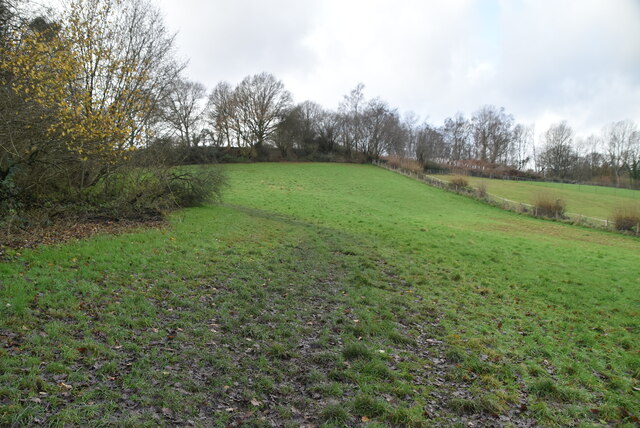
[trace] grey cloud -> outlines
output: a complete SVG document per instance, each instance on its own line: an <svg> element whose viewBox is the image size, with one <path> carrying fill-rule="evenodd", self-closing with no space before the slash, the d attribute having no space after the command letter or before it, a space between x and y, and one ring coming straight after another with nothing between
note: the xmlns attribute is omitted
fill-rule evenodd
<svg viewBox="0 0 640 428"><path fill-rule="evenodd" d="M161 0L171 28L179 29L178 43L182 54L191 58L188 71L191 77L211 87L221 80L238 81L246 75L267 70L281 78L297 100L313 99L332 109L357 82L364 82L366 96L380 96L403 111L412 110L436 123L458 111L469 114L487 102L503 106L519 120L544 124L555 118L567 119L580 133L598 129L607 122L624 118L640 121L640 105L637 101L640 90L640 3L635 0L536 1L530 0L499 1L459 0L444 2L413 0L344 1L246 0L231 1Z"/></svg>

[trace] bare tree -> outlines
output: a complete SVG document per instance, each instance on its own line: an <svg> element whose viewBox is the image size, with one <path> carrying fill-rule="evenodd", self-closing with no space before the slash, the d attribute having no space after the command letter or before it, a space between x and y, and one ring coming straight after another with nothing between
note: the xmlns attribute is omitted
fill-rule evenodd
<svg viewBox="0 0 640 428"><path fill-rule="evenodd" d="M362 151L365 143L363 136L362 124L364 107L365 107L364 84L360 83L347 95L345 95L343 100L340 104L338 110L341 116L340 132L342 143L346 153L350 156L353 151Z"/></svg>
<svg viewBox="0 0 640 428"><path fill-rule="evenodd" d="M324 113L324 111L320 105L311 101L305 101L296 106L300 121L300 134L299 138L296 142L298 149L308 152L312 152L317 150L317 141L320 131L320 120Z"/></svg>
<svg viewBox="0 0 640 428"><path fill-rule="evenodd" d="M566 178L571 176L572 170L577 159L577 155L573 147L573 129L564 121L559 123L551 125L544 135L545 140L545 144L539 156L539 161L542 168L546 175L559 178Z"/></svg>
<svg viewBox="0 0 640 428"><path fill-rule="evenodd" d="M205 97L206 93L205 87L201 84L197 82L193 82L179 77L172 82L170 86L167 94L162 101L162 113L164 121L167 125L169 136L177 138L179 144L185 147L192 147L196 146L201 142L203 134L202 129L204 114L204 110L202 105L202 101Z"/></svg>
<svg viewBox="0 0 640 428"><path fill-rule="evenodd" d="M471 119L472 127L472 133L477 157L482 161L494 164L500 162L506 162L513 136L512 131L513 121L513 117L505 113L504 108L497 109L495 106L487 105L477 111Z"/></svg>
<svg viewBox="0 0 640 428"><path fill-rule="evenodd" d="M637 149L638 141L638 130L636 124L630 120L621 120L623 121L614 122L606 126L603 130L603 138L605 142L608 161L614 177L616 186L620 186L620 178L622 174L631 164L634 151Z"/></svg>
<svg viewBox="0 0 640 428"><path fill-rule="evenodd" d="M419 117L412 111L405 113L402 121L402 125L404 129L404 137L402 143L394 148L394 154L401 157L416 158L416 147L417 145L416 140Z"/></svg>
<svg viewBox="0 0 640 428"><path fill-rule="evenodd" d="M329 153L338 149L338 145L337 141L338 137L340 122L339 114L331 111L323 111L318 120L318 150L323 153Z"/></svg>
<svg viewBox="0 0 640 428"><path fill-rule="evenodd" d="M450 153L450 158L453 162L463 159L467 159L471 157L470 137L471 128L469 123L460 112L452 118L446 118L444 124L442 131L445 142L449 147Z"/></svg>
<svg viewBox="0 0 640 428"><path fill-rule="evenodd" d="M426 122L417 130L417 137L416 158L423 164L427 164L428 162L443 163L447 160L449 155L442 131L438 128Z"/></svg>
<svg viewBox="0 0 640 428"><path fill-rule="evenodd" d="M291 106L291 95L284 87L283 83L267 72L252 76L248 76L242 80L234 92L236 113L242 125L242 129L237 130L241 135L256 151L259 156L264 152L266 144L272 141L278 124Z"/></svg>
<svg viewBox="0 0 640 428"><path fill-rule="evenodd" d="M513 134L510 158L510 164L514 166L519 170L524 170L531 160L530 152L533 147L534 141L534 125L526 126L518 123L513 129Z"/></svg>
<svg viewBox="0 0 640 428"><path fill-rule="evenodd" d="M378 98L376 98L368 102L362 114L361 128L363 144L361 149L369 159L379 158L381 154L387 152L392 145L397 145L396 139L400 137L400 123L397 111L392 110L388 107L387 103Z"/></svg>
<svg viewBox="0 0 640 428"><path fill-rule="evenodd" d="M207 133L214 146L218 147L239 145L239 139L234 132L234 120L236 120L235 109L235 101L232 86L227 82L219 82L213 89L209 95L205 114L205 118L207 125Z"/></svg>
<svg viewBox="0 0 640 428"><path fill-rule="evenodd" d="M303 138L303 120L300 106L295 106L289 110L278 124L273 140L276 147L280 152L281 156L284 158L290 157L296 144L300 145Z"/></svg>
<svg viewBox="0 0 640 428"><path fill-rule="evenodd" d="M17 10L17 6L14 1L6 0L0 0L0 45L4 43L11 35L11 32L15 29L16 25L16 21L20 18Z"/></svg>
<svg viewBox="0 0 640 428"><path fill-rule="evenodd" d="M606 158L602 153L602 140L600 136L592 134L584 138L577 138L575 142L575 147L578 158L578 164L576 170L576 179L583 181L588 181L597 176L605 174L606 164Z"/></svg>
<svg viewBox="0 0 640 428"><path fill-rule="evenodd" d="M65 18L70 24L69 30L79 43L77 56L82 68L81 78L77 82L83 92L91 95L91 99L83 105L87 117L107 111L113 115L113 107L117 105L123 113L119 115L121 121L130 125L131 131L127 144L136 145L143 139L153 115L160 110L156 108L182 67L175 62L173 55L174 36L169 33L164 24L160 11L148 0L71 0L68 6L69 16Z"/></svg>

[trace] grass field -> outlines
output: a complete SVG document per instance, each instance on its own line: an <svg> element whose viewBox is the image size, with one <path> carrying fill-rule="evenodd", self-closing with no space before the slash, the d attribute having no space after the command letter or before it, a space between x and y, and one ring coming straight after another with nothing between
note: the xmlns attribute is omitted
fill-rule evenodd
<svg viewBox="0 0 640 428"><path fill-rule="evenodd" d="M623 207L640 207L640 191L636 190L614 188L610 187L559 183L505 180L474 177L465 177L471 186L475 188L481 183L485 184L488 192L496 196L523 203L534 204L537 195L544 193L549 194L566 202L568 212L604 219L612 219L615 209ZM447 181L451 180L454 176L448 175L436 175L435 178Z"/></svg>
<svg viewBox="0 0 640 428"><path fill-rule="evenodd" d="M157 426L162 425L231 426L331 426L518 425L637 424L640 408L640 239L519 216L372 166L328 164L249 164L227 166L230 184L223 205L189 209L174 215L169 228L27 251L0 265L0 424Z"/></svg>

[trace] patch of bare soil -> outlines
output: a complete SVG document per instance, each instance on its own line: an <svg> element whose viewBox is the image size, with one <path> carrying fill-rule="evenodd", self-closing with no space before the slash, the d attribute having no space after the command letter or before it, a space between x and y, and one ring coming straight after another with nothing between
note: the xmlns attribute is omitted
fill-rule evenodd
<svg viewBox="0 0 640 428"><path fill-rule="evenodd" d="M166 227L167 221L157 218L146 220L142 219L136 220L111 220L103 219L81 220L59 220L49 226L26 228L15 228L9 232L0 229L0 261L5 260L9 257L9 253L26 249L32 249L42 245L55 245L75 240L88 238L96 235L103 234L115 235L145 229Z"/></svg>

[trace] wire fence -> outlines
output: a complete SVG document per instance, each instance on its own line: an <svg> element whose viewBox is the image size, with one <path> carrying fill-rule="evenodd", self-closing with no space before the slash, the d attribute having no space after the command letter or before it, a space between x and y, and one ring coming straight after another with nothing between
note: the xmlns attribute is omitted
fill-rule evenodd
<svg viewBox="0 0 640 428"><path fill-rule="evenodd" d="M386 163L375 159L372 163L375 165L442 189L473 197L484 201L507 210L538 217L538 208L533 205L517 201L510 200L484 191L467 187L462 187L450 182L419 172L404 168L392 166ZM556 219L595 228L613 230L615 225L611 220L587 216L579 213L575 213L565 212L562 218ZM637 225L635 232L637 236L640 231L640 225Z"/></svg>
<svg viewBox="0 0 640 428"><path fill-rule="evenodd" d="M543 184L554 184L563 189L565 185L570 186L573 190L577 185L577 190L580 191L584 188L588 188L590 192L602 192L608 194L623 194L628 197L640 199L640 185L638 182L624 183L620 183L621 187L613 187L613 184L608 184L596 182L570 180L554 178L536 178L528 176L507 175L488 172L482 172L471 170L460 170L452 169L448 170L436 169L427 169L423 172L430 175L455 175L468 176L476 178L481 178L508 181L520 181L534 184L538 183Z"/></svg>

